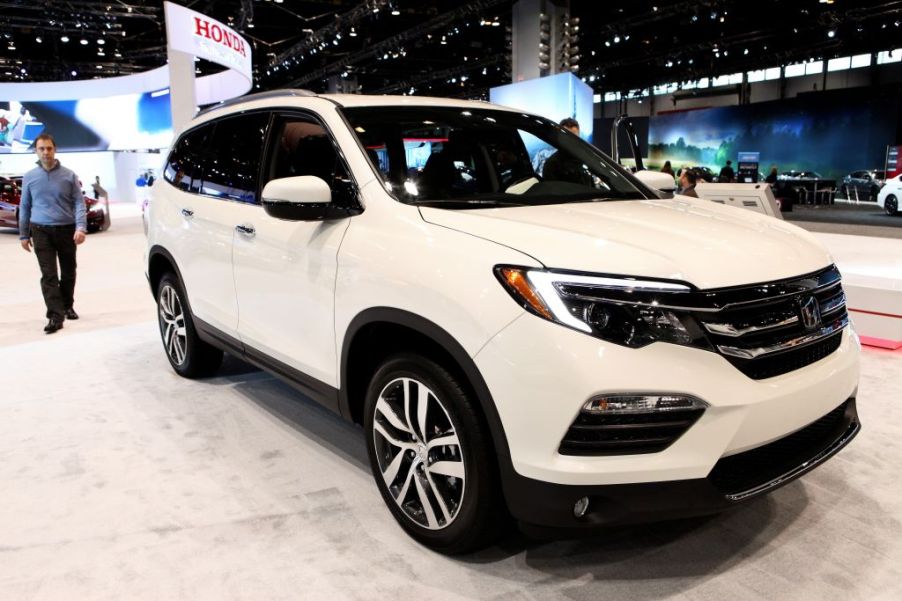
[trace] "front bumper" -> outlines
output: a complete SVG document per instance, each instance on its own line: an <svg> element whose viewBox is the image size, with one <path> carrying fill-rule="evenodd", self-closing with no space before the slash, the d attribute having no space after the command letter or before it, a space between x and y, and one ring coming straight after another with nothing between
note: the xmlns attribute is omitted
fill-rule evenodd
<svg viewBox="0 0 902 601"><path fill-rule="evenodd" d="M815 423L854 397L858 386L860 344L850 327L844 328L839 348L824 358L783 375L759 380L748 378L721 355L708 351L658 342L637 350L614 345L525 313L490 340L474 358L495 403L508 452L499 455L505 497L513 515L523 522L568 527L609 524L708 513L731 506L742 499L727 496L748 491L714 486L709 479L734 460L760 448L768 448ZM607 456L577 456L560 454L561 441L586 401L595 395L621 393L687 394L709 403L701 418L667 448L654 453ZM778 474L757 475L753 486L768 485L761 493L804 473L778 459L769 460L786 468ZM573 518L573 503L582 496L590 496L590 515L580 521ZM853 401L846 426L858 429ZM838 446L831 454L849 441L854 431ZM815 450L808 454L808 461L821 451Z"/></svg>
<svg viewBox="0 0 902 601"><path fill-rule="evenodd" d="M505 490L510 510L526 532L537 536L585 533L600 528L635 523L704 515L728 509L786 484L819 466L849 443L860 431L855 398L850 398L831 412L800 430L778 440L758 448L721 459L705 478L648 483L593 486L552 484L509 473ZM576 517L573 512L574 503L583 496L589 499L588 511L582 517Z"/></svg>

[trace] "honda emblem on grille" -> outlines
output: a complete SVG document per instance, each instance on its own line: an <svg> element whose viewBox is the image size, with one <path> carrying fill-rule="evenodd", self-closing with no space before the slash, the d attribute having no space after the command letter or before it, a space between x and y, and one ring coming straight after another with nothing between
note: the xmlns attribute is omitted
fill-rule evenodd
<svg viewBox="0 0 902 601"><path fill-rule="evenodd" d="M821 325L821 317L819 303L813 296L801 301L800 306L800 312L802 323L807 330L813 330Z"/></svg>

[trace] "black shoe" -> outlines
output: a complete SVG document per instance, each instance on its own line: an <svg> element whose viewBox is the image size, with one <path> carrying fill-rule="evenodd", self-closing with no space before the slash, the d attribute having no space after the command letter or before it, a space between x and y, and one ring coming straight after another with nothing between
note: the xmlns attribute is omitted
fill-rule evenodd
<svg viewBox="0 0 902 601"><path fill-rule="evenodd" d="M51 334L63 328L63 324L62 320L51 319L48 323L44 328L45 334Z"/></svg>
<svg viewBox="0 0 902 601"><path fill-rule="evenodd" d="M69 320L75 320L79 319L79 315L71 308L70 308L65 311L65 318Z"/></svg>

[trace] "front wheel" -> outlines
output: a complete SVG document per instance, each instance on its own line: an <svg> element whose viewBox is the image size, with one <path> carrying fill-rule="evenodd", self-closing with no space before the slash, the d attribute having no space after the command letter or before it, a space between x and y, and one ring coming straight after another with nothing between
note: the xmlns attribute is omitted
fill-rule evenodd
<svg viewBox="0 0 902 601"><path fill-rule="evenodd" d="M477 411L475 401L454 375L438 364L423 356L404 353L392 357L385 361L372 378L366 397L364 426L370 463L380 493L398 523L417 541L437 551L451 554L471 551L490 543L497 535L504 520L496 466L491 449L490 437Z"/></svg>
<svg viewBox="0 0 902 601"><path fill-rule="evenodd" d="M892 216L896 215L898 211L898 202L897 198L893 195L888 195L884 202L884 210L887 215Z"/></svg>
<svg viewBox="0 0 902 601"><path fill-rule="evenodd" d="M180 375L187 378L197 378L211 375L216 372L222 363L223 352L203 341L198 336L187 304L185 294L177 275L168 272L162 277L157 290L158 319L162 341L168 359L173 369Z"/></svg>

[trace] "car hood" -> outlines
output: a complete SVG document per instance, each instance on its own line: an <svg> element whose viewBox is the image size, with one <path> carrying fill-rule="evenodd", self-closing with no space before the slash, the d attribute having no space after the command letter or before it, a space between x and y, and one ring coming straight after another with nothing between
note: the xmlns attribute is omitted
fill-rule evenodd
<svg viewBox="0 0 902 601"><path fill-rule="evenodd" d="M742 209L723 206L709 201L678 196L673 199L593 202L470 210L451 210L426 207L419 208L425 221L499 243L529 255L549 268L682 280L704 289L770 281L809 273L830 265L833 261L826 249L807 232L783 221Z"/></svg>

